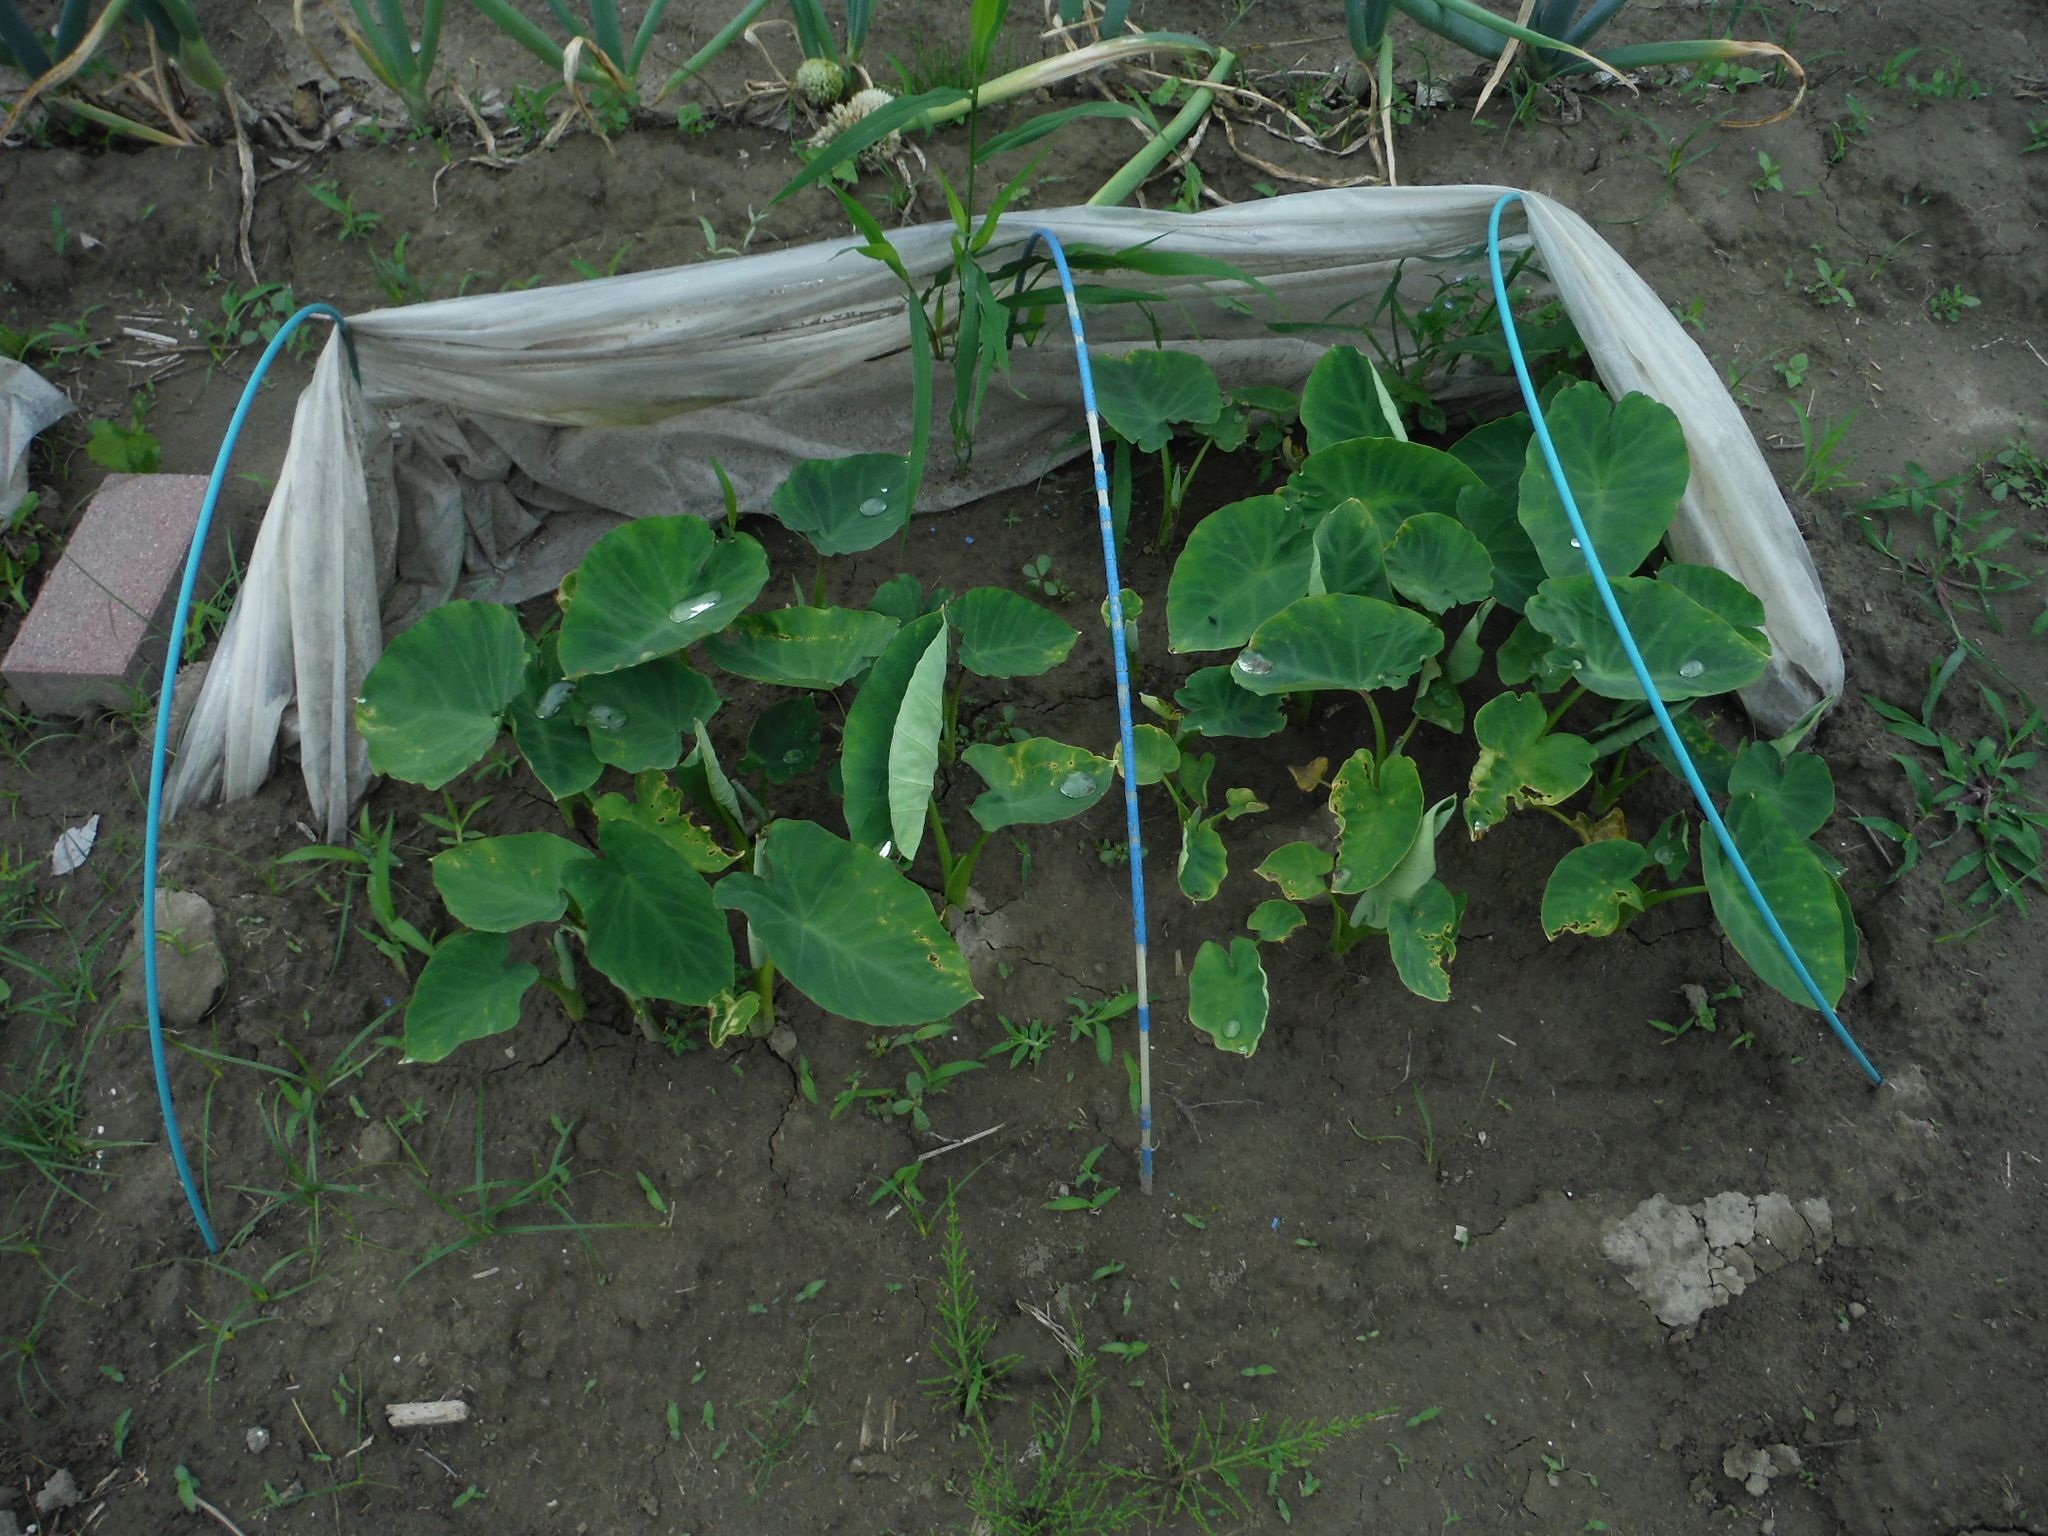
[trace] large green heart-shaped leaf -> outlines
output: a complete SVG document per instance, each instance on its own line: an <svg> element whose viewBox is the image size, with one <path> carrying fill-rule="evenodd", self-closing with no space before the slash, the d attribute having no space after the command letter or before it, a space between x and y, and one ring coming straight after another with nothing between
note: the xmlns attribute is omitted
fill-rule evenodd
<svg viewBox="0 0 2048 1536"><path fill-rule="evenodd" d="M1440 883L1431 878L1411 897L1392 907L1386 926L1390 952L1401 980L1412 993L1429 1001L1446 1002L1451 994L1448 969L1455 955L1462 903Z"/></svg>
<svg viewBox="0 0 2048 1536"><path fill-rule="evenodd" d="M1492 562L1483 544L1455 518L1439 513L1423 513L1406 519L1385 551L1386 573L1394 588L1409 601L1439 615L1454 606L1481 601L1493 592Z"/></svg>
<svg viewBox="0 0 2048 1536"><path fill-rule="evenodd" d="M757 848L756 873L733 872L717 885L716 900L722 908L742 912L784 977L826 1011L873 1026L895 1029L945 1017L977 998L964 957L937 922L928 896L884 858L806 821L777 821L765 830Z"/></svg>
<svg viewBox="0 0 2048 1536"><path fill-rule="evenodd" d="M1241 937L1233 939L1228 950L1210 940L1202 943L1189 974L1189 1018L1194 1027L1208 1035L1219 1049L1249 1056L1254 1052L1264 1030L1271 1005L1268 983L1255 941Z"/></svg>
<svg viewBox="0 0 2048 1536"><path fill-rule="evenodd" d="M659 837L681 855L691 868L707 876L726 869L740 856L720 846L711 832L696 822L687 809L680 787L664 773L650 772L637 775L632 798L615 792L597 796L591 808L601 823L624 820Z"/></svg>
<svg viewBox="0 0 2048 1536"><path fill-rule="evenodd" d="M1383 543L1391 540L1401 524L1410 517L1425 512L1450 512L1464 488L1481 483L1473 471L1443 451L1391 438L1362 438L1340 443L1310 455L1288 482L1287 499L1311 522L1348 499L1360 500L1379 528Z"/></svg>
<svg viewBox="0 0 2048 1536"><path fill-rule="evenodd" d="M1748 686L1762 675L1770 656L1769 642L1759 629L1736 626L1695 599L1687 590L1692 578L1668 579L1669 565L1655 578L1623 577L1612 582L1615 597L1660 695L1668 702L1715 695ZM1604 698L1639 701L1644 695L1589 575L1546 580L1529 602L1526 616L1568 655L1574 680Z"/></svg>
<svg viewBox="0 0 2048 1536"><path fill-rule="evenodd" d="M523 688L528 664L527 644L514 611L498 604L458 601L441 606L392 639L365 679L355 715L373 770L436 790L481 759L498 737L504 713Z"/></svg>
<svg viewBox="0 0 2048 1536"><path fill-rule="evenodd" d="M1300 417L1311 453L1350 439L1369 437L1405 438L1396 409L1374 367L1358 349L1347 345L1329 348L1312 369L1301 396Z"/></svg>
<svg viewBox="0 0 2048 1536"><path fill-rule="evenodd" d="M961 757L990 787L970 805L970 814L983 829L993 831L1015 824L1052 824L1086 812L1099 802L1110 788L1114 774L1114 762L1087 750L1047 738L1037 737L1007 745L979 744L968 748Z"/></svg>
<svg viewBox="0 0 2048 1536"><path fill-rule="evenodd" d="M1168 350L1142 349L1117 357L1098 357L1092 368L1096 405L1105 425L1145 453L1165 448L1175 425L1215 423L1222 409L1222 397L1209 364L1192 354Z"/></svg>
<svg viewBox="0 0 2048 1536"><path fill-rule="evenodd" d="M1295 841L1275 849L1257 866L1256 873L1278 887L1284 896L1293 900L1311 900L1326 894L1334 860L1330 851L1305 841Z"/></svg>
<svg viewBox="0 0 2048 1536"><path fill-rule="evenodd" d="M867 610L797 606L739 616L727 629L704 640L704 654L719 667L738 676L780 686L828 689L842 685L879 655L899 626L893 619Z"/></svg>
<svg viewBox="0 0 2048 1536"><path fill-rule="evenodd" d="M1446 450L1474 472L1489 490L1505 493L1511 510L1518 498L1532 432L1531 419L1525 411L1479 424Z"/></svg>
<svg viewBox="0 0 2048 1536"><path fill-rule="evenodd" d="M1481 750L1471 775L1466 802L1466 820L1474 840L1522 806L1554 806L1585 785L1592 774L1593 750L1589 741L1570 733L1548 731L1548 712L1535 694L1511 693L1497 696L1480 709L1472 722Z"/></svg>
<svg viewBox="0 0 2048 1536"><path fill-rule="evenodd" d="M797 465L770 498L770 511L784 526L806 538L821 555L831 556L865 551L886 541L903 528L910 514L912 486L908 461L900 455L863 454L842 458L806 461Z"/></svg>
<svg viewBox="0 0 2048 1536"><path fill-rule="evenodd" d="M714 716L722 703L713 685L679 657L667 656L616 672L585 677L577 682L568 706L573 718L587 730L590 751L601 762L630 773L674 767L682 755L681 738L697 724Z"/></svg>
<svg viewBox="0 0 2048 1536"><path fill-rule="evenodd" d="M724 627L758 596L768 577L768 559L758 542L739 532L720 540L702 520L686 516L640 518L612 530L592 546L575 574L574 595L567 600L559 643L560 663L569 677L612 672L673 653Z"/></svg>
<svg viewBox="0 0 2048 1536"><path fill-rule="evenodd" d="M891 791L891 754L913 681L928 653L936 646L943 658L946 629L945 615L935 612L903 626L875 662L848 712L842 738L841 770L843 803L850 836L864 846L877 849L896 840ZM933 725L930 738L934 763L936 759L937 728ZM913 710L912 726L924 716L921 710ZM921 830L924 812L920 805L915 811Z"/></svg>
<svg viewBox="0 0 2048 1536"><path fill-rule="evenodd" d="M1778 922L1831 1007L1838 1003L1855 962L1855 927L1839 887L1815 851L1796 831L1774 804L1751 792L1733 796L1723 820ZM1799 1006L1812 1008L1812 1001L1745 892L1717 837L1702 838L1703 875L1716 917L1739 954L1766 983Z"/></svg>
<svg viewBox="0 0 2048 1536"><path fill-rule="evenodd" d="M951 601L948 615L958 635L960 662L967 671L986 678L1011 678L1041 675L1065 661L1079 635L1075 629L1035 602L1002 588L984 587L969 590Z"/></svg>
<svg viewBox="0 0 2048 1536"><path fill-rule="evenodd" d="M604 768L592 751L589 733L567 704L577 685L561 676L554 635L544 637L529 668L523 689L510 708L509 721L514 741L541 783L557 801L590 789Z"/></svg>
<svg viewBox="0 0 2048 1536"><path fill-rule="evenodd" d="M534 923L552 922L561 917L567 904L561 876L569 864L593 857L588 849L553 833L536 832L495 837L470 839L433 857L433 881L450 915L467 928L493 932L507 932Z"/></svg>
<svg viewBox="0 0 2048 1536"><path fill-rule="evenodd" d="M417 1063L437 1063L469 1041L507 1032L518 1024L523 996L540 977L532 964L508 965L510 940L507 934L463 932L443 939L421 972L407 1008L404 1027L406 1060Z"/></svg>
<svg viewBox="0 0 2048 1536"><path fill-rule="evenodd" d="M1824 760L1816 754L1796 752L1783 756L1768 742L1750 741L1738 752L1726 783L1726 792L1733 795L1749 793L1774 805L1797 837L1810 838L1817 834L1833 812L1835 799L1831 774Z"/></svg>
<svg viewBox="0 0 2048 1536"><path fill-rule="evenodd" d="M1393 593L1388 581L1384 537L1378 523L1361 501L1347 498L1325 514L1315 528L1308 596L1337 592L1391 599Z"/></svg>
<svg viewBox="0 0 2048 1536"><path fill-rule="evenodd" d="M1191 531L1169 579L1167 606L1168 645L1176 653L1240 647L1262 622L1307 592L1314 540L1299 518L1278 495L1253 497L1222 507L1200 521Z"/></svg>
<svg viewBox="0 0 2048 1536"><path fill-rule="evenodd" d="M1203 902L1214 898L1227 875L1227 855L1225 846L1214 824L1215 818L1205 819L1195 813L1183 822L1183 842L1177 863L1177 881L1182 891L1191 901Z"/></svg>
<svg viewBox="0 0 2048 1536"><path fill-rule="evenodd" d="M1376 763L1370 752L1362 749L1346 760L1330 783L1329 807L1341 830L1331 890L1339 894L1360 894L1390 876L1416 841L1424 812L1424 795L1417 764L1401 753Z"/></svg>
<svg viewBox="0 0 2048 1536"><path fill-rule="evenodd" d="M1362 893L1353 910L1353 923L1382 931L1390 927L1393 910L1402 903L1415 899L1434 878L1437 864L1436 841L1455 811L1456 797L1446 797L1424 811L1414 839L1393 870L1382 881Z"/></svg>
<svg viewBox="0 0 2048 1536"><path fill-rule="evenodd" d="M1297 600L1261 625L1233 664L1239 685L1255 693L1270 694L1332 689L1365 691L1398 686L1414 676L1425 659L1436 654L1443 646L1443 633L1421 613L1376 599L1349 594L1333 593Z"/></svg>
<svg viewBox="0 0 2048 1536"><path fill-rule="evenodd" d="M1632 574L1664 538L1689 479L1689 459L1682 430L1672 410L1639 392L1612 403L1598 383L1580 382L1559 391L1546 408L1546 418L1559 460L1584 524L1609 577ZM1551 578L1577 577L1589 569L1539 447L1532 439L1525 453L1518 514Z"/></svg>
<svg viewBox="0 0 2048 1536"><path fill-rule="evenodd" d="M734 982L734 954L728 923L712 900L712 889L676 848L655 833L622 819L602 822L598 833L602 858L569 864L563 871L563 884L583 916L589 960L630 997L693 1004L706 1003Z"/></svg>
<svg viewBox="0 0 2048 1536"><path fill-rule="evenodd" d="M1234 667L1223 666L1198 669L1174 695L1174 703L1183 711L1182 728L1211 737L1262 738L1276 734L1284 728L1285 716L1277 699L1248 691L1237 684Z"/></svg>
<svg viewBox="0 0 2048 1536"><path fill-rule="evenodd" d="M1485 548L1492 566L1492 594L1504 606L1519 614L1546 575L1533 544L1517 518L1517 504L1513 491L1501 492L1490 486L1474 486L1461 491L1456 506L1456 518Z"/></svg>
<svg viewBox="0 0 2048 1536"><path fill-rule="evenodd" d="M1606 839L1574 848L1559 861L1547 880L1541 903L1541 921L1547 936L1554 941L1562 932L1604 937L1614 933L1643 910L1644 897L1635 880L1652 861L1643 847L1626 839Z"/></svg>

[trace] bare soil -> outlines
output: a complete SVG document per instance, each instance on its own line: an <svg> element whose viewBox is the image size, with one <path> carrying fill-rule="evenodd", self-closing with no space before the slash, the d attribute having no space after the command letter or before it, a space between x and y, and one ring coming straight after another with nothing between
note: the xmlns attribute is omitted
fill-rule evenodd
<svg viewBox="0 0 2048 1536"><path fill-rule="evenodd" d="M308 843L296 774L172 826L164 879L215 904L230 972L222 1004L172 1055L186 1132L230 1252L206 1265L160 1140L144 1033L115 973L135 908L149 742L134 718L5 727L10 930L1 1083L12 1097L71 1071L96 1167L58 1191L11 1158L1 1168L2 1491L22 1521L59 1467L86 1495L43 1531L185 1530L173 1468L243 1530L960 1531L979 1453L927 1395L939 1248L878 1184L925 1152L996 1127L926 1166L927 1192L950 1180L997 1349L1024 1357L989 1423L1022 1476L1059 1345L1019 1304L1073 1316L1089 1343L1146 1344L1109 1362L1102 1454L1159 1470L1148 1413L1325 1416L1387 1412L1300 1473L1247 1479L1251 1528L1308 1530L1947 1535L2046 1531L2043 950L2017 912L1975 933L1943 880L1958 843L1899 879L1854 815L1905 816L1908 792L1867 696L1914 708L1956 636L1934 598L1866 543L1849 510L1910 462L1953 475L2030 429L2048 392L2048 300L2035 236L2048 212L2048 155L2025 156L2048 40L2039 8L1996 1L1953 16L1916 6L1743 8L1741 31L1788 38L1813 80L1799 113L1767 129L1705 131L1674 178L1665 144L1736 103L1675 85L1540 99L1530 122L1470 122L1471 76L1399 135L1403 181L1525 185L1576 206L1690 319L1792 483L1802 465L1793 402L1837 422L1860 488L1796 500L1850 659L1850 691L1818 736L1840 790L1828 833L1867 941L1848 1018L1890 1082L1871 1090L1813 1017L1757 985L1700 907L1674 902L1609 942L1544 941L1539 883L1571 834L1536 816L1444 848L1446 883L1471 893L1448 1006L1412 998L1371 944L1336 962L1305 940L1271 951L1276 1020L1255 1059L1224 1057L1183 1023L1184 964L1260 899L1249 866L1322 816L1285 770L1358 744L1362 718L1336 705L1235 761L1266 802L1220 900L1198 912L1173 894L1171 817L1149 821L1160 1148L1156 1194L1139 1194L1124 1069L1067 1040L1068 1005L1124 986L1130 957L1116 808L989 848L968 946L984 994L928 1051L978 1058L1012 1021L1047 1020L1057 1041L1034 1070L989 1062L928 1101L931 1131L830 1106L850 1074L899 1081L856 1027L786 1003L808 1078L764 1045L675 1053L643 1041L614 1006L571 1028L552 1010L438 1068L403 1066L372 1026L406 990L343 872L273 862ZM388 302L371 262L400 236L420 296L710 258L702 223L733 244L791 171L786 133L753 113L717 113L699 136L651 114L607 146L587 133L494 169L459 114L445 141L349 133L319 154L265 144L250 243L259 276L353 312ZM167 470L206 472L255 351L212 362L200 338L239 271L236 154L55 145L0 152L0 320L28 330L82 315L97 347L51 370L81 407L38 451L45 520L60 536L97 484L82 422L123 415L135 380L159 374L150 418ZM1086 481L1067 474L913 528L911 565L926 582L1014 584L1023 561L1050 552L1085 639L1060 673L977 699L982 715L1100 747L1114 731ZM1727 1191L1827 1202L1833 1246L1767 1274L1686 1330L1663 1326L1602 1253L1603 1233L1653 1194L1687 1205ZM342 105L274 4L200 7L231 73L256 103ZM1346 54L1334 6L1147 6L1143 20L1263 44L1255 69L1334 69ZM2039 698L2046 682L2031 590L1999 599L2000 628L1953 594L1955 624L1984 654L1951 689L1951 730L1988 728L1974 684ZM322 1220L279 1201L278 1074L369 1062L318 1098ZM438 798L383 784L366 807L401 843L398 911L431 932ZM1034 202L1080 200L1135 146L1122 124L1086 123L1047 162ZM463 14L445 56L479 100L539 73ZM274 474L304 367L288 360L258 404L238 467ZM869 58L942 49L958 18L929 4L883 4ZM521 778L465 786L485 832L560 825L551 803ZM561 1145L572 1219L531 1200L481 1230L472 1185L529 1186ZM1923 78L1948 51L1986 95L1922 103L1877 76L1912 46ZM1659 1035L1685 984L1745 987L1712 1034ZM839 214L819 196L777 207L753 249L835 233ZM1116 1196L1096 1215L1046 1211L1099 1145ZM461 1427L392 1432L383 1405L449 1396L472 1405ZM44 857L60 831L98 813L101 839L83 873L59 880ZM679 0L660 46L676 62L724 19L700 0ZM348 243L306 187L333 179L382 227ZM1230 199L1260 196L1219 133L1197 155L1208 185ZM1725 12L1638 6L1637 34L1714 30ZM898 568L891 550L840 562L834 583L861 598ZM1853 308L1808 296L1815 255L1852 270ZM2033 569L2041 512L2008 503L2009 557ZM262 491L235 484L229 537L244 551ZM1745 1488L1750 1452L1776 1444L1799 1458ZM1679 802L1649 781L1628 808L1649 825ZM710 81L726 101L759 66L732 54ZM1927 301L1955 284L1982 302L1942 324ZM1153 647L1144 684L1168 692L1181 663ZM1227 472L1205 482L1190 516L1238 493ZM1428 778L1458 783L1467 765L1437 746ZM792 809L835 819L817 775ZM1141 558L1130 584L1162 593L1166 565ZM1780 165L1784 192L1755 189L1760 151ZM1334 178L1364 163L1285 160ZM1806 355L1796 394L1773 367Z"/></svg>

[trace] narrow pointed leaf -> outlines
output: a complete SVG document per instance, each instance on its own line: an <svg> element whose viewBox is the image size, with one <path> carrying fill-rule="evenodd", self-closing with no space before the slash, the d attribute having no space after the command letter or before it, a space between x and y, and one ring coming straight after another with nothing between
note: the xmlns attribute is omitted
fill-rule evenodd
<svg viewBox="0 0 2048 1536"><path fill-rule="evenodd" d="M948 657L948 631L943 623L912 671L890 739L887 772L889 816L897 851L905 860L914 858L924 836L938 760L944 713L944 683Z"/></svg>
<svg viewBox="0 0 2048 1536"><path fill-rule="evenodd" d="M917 666L946 625L942 614L932 613L903 626L876 661L849 710L842 738L841 770L843 803L850 836L865 847L878 848L894 839L889 797L889 755L904 699Z"/></svg>
<svg viewBox="0 0 2048 1536"><path fill-rule="evenodd" d="M1436 841L1455 811L1456 797L1446 797L1424 811L1415 838L1394 869L1383 880L1362 893L1353 913L1353 921L1373 929L1388 929L1395 906L1414 899L1434 878L1437 866Z"/></svg>

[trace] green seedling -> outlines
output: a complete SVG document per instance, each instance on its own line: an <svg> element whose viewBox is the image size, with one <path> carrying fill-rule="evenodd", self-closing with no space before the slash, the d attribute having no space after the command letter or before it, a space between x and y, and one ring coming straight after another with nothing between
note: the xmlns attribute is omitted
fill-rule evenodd
<svg viewBox="0 0 2048 1536"><path fill-rule="evenodd" d="M367 239L382 224L382 215L375 212L356 209L352 196L342 193L338 180L331 180L309 183L308 192L320 204L334 214L338 222L337 238L344 243Z"/></svg>
<svg viewBox="0 0 2048 1536"><path fill-rule="evenodd" d="M1853 478L1850 459L1841 446L1856 417L1856 412L1833 422L1815 422L1801 403L1794 399L1792 404L1799 432L1802 464L1793 486L1795 494L1826 495L1853 488L1863 483Z"/></svg>
<svg viewBox="0 0 2048 1536"><path fill-rule="evenodd" d="M129 420L125 426L108 420L98 420L90 423L87 453L92 462L112 472L128 474L150 474L159 470L161 458L158 440L146 427L145 420L153 401L153 394L145 388L131 394Z"/></svg>
<svg viewBox="0 0 2048 1536"><path fill-rule="evenodd" d="M966 1420L982 1420L989 1403L1009 1400L999 1385L1022 1357L989 1353L998 1324L982 1313L959 1220L954 1189L949 1188L943 1207L945 1224L932 1350L940 1365L940 1374L922 1380L926 1392Z"/></svg>
<svg viewBox="0 0 2048 1536"><path fill-rule="evenodd" d="M2040 119L2029 119L2026 124L2029 140L2028 144L2019 152L2023 155L2048 150L2048 116Z"/></svg>
<svg viewBox="0 0 2048 1536"><path fill-rule="evenodd" d="M1078 1212L1099 1213L1119 1192L1119 1186L1106 1186L1096 1166L1108 1145L1102 1143L1086 1154L1072 1183L1072 1193L1063 1192L1045 1203L1045 1209L1057 1212Z"/></svg>
<svg viewBox="0 0 2048 1536"><path fill-rule="evenodd" d="M1977 308L1980 304L1979 299L1968 293L1959 285L1952 285L1939 290L1927 300L1927 309L1930 317L1938 321L1951 324L1956 323L1964 310Z"/></svg>
<svg viewBox="0 0 2048 1536"><path fill-rule="evenodd" d="M374 11L368 0L348 0L355 23L341 22L343 35L377 81L402 99L416 129L429 130L434 122L431 87L436 61L445 0L421 0L418 30L410 29L400 0L380 0ZM303 20L294 18L303 39Z"/></svg>
<svg viewBox="0 0 2048 1536"><path fill-rule="evenodd" d="M1105 1066L1110 1064L1114 1047L1113 1024L1136 1009L1137 993L1128 989L1092 1002L1077 996L1070 996L1065 1000L1071 1011L1068 1021L1070 1042L1090 1041L1093 1045L1098 1061Z"/></svg>
<svg viewBox="0 0 2048 1536"><path fill-rule="evenodd" d="M1945 621L1960 644L1967 644L1960 607L1973 604L1980 618L1995 631L2001 627L1992 599L2026 589L2036 574L2012 563L2018 529L2004 518L2005 507L1996 500L1984 510L1972 511L1967 504L1968 475L1959 475L1936 481L1917 464L1909 464L1904 474L1891 477L1887 491L1854 510L1867 543L1899 567L1900 574L1916 584Z"/></svg>
<svg viewBox="0 0 2048 1536"><path fill-rule="evenodd" d="M1654 1017L1646 1022L1665 1036L1664 1044L1668 1045L1696 1030L1705 1033L1715 1033L1718 1028L1717 1004L1742 997L1742 988L1734 984L1711 996L1704 987L1689 982L1681 990L1690 1011L1675 1024Z"/></svg>
<svg viewBox="0 0 2048 1536"><path fill-rule="evenodd" d="M1807 354L1800 351L1784 362L1772 364L1773 369L1780 377L1788 390L1797 390L1803 385L1810 365Z"/></svg>
<svg viewBox="0 0 2048 1536"><path fill-rule="evenodd" d="M998 1020L1005 1032L1005 1038L984 1051L984 1058L1007 1058L1007 1064L1013 1069L1023 1066L1035 1069L1040 1060L1053 1043L1053 1035L1050 1027L1040 1020L1030 1019L1019 1025L1004 1015L998 1014Z"/></svg>

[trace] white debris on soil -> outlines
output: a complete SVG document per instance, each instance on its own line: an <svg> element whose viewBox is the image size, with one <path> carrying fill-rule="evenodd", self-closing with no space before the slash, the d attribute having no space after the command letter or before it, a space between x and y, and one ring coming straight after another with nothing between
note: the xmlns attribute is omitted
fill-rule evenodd
<svg viewBox="0 0 2048 1536"><path fill-rule="evenodd" d="M74 1477L68 1468L59 1468L35 1496L35 1508L40 1515L47 1516L57 1511L72 1508L81 1502L82 1496Z"/></svg>
<svg viewBox="0 0 2048 1536"><path fill-rule="evenodd" d="M51 859L54 874L63 876L73 873L84 864L95 843L100 823L100 816L94 813L84 824L66 829L58 838L52 850Z"/></svg>
<svg viewBox="0 0 2048 1536"><path fill-rule="evenodd" d="M252 1454L259 1454L268 1448L272 1441L271 1431L262 1426L253 1426L246 1430L244 1439L247 1450Z"/></svg>
<svg viewBox="0 0 2048 1536"><path fill-rule="evenodd" d="M198 894L159 887L156 896L158 998L164 1024L175 1029L194 1026L213 1008L226 984L226 965L218 946L215 914L211 904ZM137 914L134 940L127 960L130 994L137 1010L144 1008L141 917Z"/></svg>
<svg viewBox="0 0 2048 1536"><path fill-rule="evenodd" d="M1796 1204L1781 1192L1754 1197L1737 1192L1724 1192L1692 1206L1675 1205L1662 1194L1655 1194L1609 1228L1601 1248L1662 1322L1673 1328L1692 1326L1709 1309L1726 1304L1759 1278L1793 1261L1818 1260L1833 1244L1832 1217L1825 1199L1807 1199Z"/></svg>
<svg viewBox="0 0 2048 1536"><path fill-rule="evenodd" d="M1743 1485L1745 1491L1754 1497L1763 1497L1773 1479L1795 1473L1802 1467L1801 1457L1794 1447L1781 1443L1774 1443L1760 1448L1748 1441L1740 1441L1726 1450L1723 1461L1723 1474Z"/></svg>

